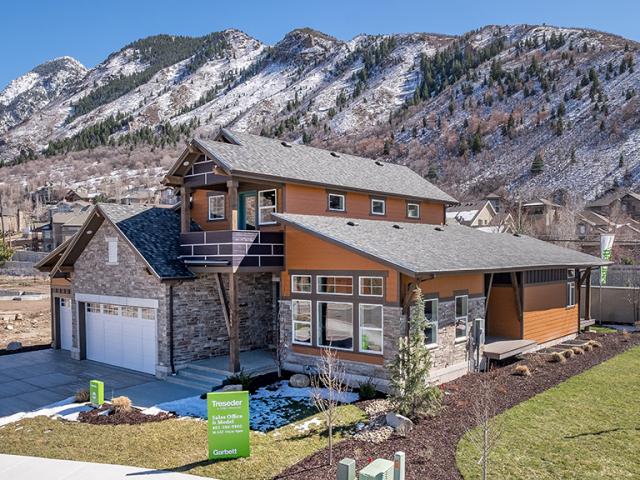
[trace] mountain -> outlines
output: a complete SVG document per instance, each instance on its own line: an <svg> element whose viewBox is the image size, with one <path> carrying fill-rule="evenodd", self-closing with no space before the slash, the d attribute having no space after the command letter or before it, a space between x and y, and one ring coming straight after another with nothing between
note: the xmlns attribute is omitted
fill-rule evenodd
<svg viewBox="0 0 640 480"><path fill-rule="evenodd" d="M47 82L43 73L35 73L41 85L55 84L46 95L29 79L40 67L10 84L0 95L0 158L5 164L20 163L36 157L48 159L53 168L72 152L100 148L136 162L136 152L175 149L191 135L209 136L223 126L407 164L462 198L477 196L502 185L518 196L567 194L590 199L618 185L636 187L640 182L640 75L637 68L640 45L615 35L586 29L528 25L488 26L461 36L420 33L384 35L360 35L346 42L310 29L295 29L271 47L233 28L201 37L156 36L132 42L91 70L60 68L62 82Z"/></svg>

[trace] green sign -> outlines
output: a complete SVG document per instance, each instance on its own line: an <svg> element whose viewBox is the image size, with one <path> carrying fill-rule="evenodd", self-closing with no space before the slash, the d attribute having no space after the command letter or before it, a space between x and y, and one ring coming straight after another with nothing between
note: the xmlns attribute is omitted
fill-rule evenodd
<svg viewBox="0 0 640 480"><path fill-rule="evenodd" d="M207 394L208 432L208 448L210 460L246 457L250 456L249 421L249 391L232 391L230 392L211 392Z"/></svg>
<svg viewBox="0 0 640 480"><path fill-rule="evenodd" d="M97 380L90 380L90 401L93 405L100 406L104 403L104 382Z"/></svg>

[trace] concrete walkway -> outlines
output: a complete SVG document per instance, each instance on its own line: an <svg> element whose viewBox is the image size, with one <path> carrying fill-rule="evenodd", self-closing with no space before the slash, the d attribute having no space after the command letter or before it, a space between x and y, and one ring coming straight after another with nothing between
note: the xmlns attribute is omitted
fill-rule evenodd
<svg viewBox="0 0 640 480"><path fill-rule="evenodd" d="M65 399L75 394L79 389L88 389L90 379L97 379L105 383L105 400L120 395L128 396L136 406L148 407L161 403L201 394L202 391L156 379L154 376L87 360L79 361L71 359L68 351L48 349L36 351L0 356L0 417L23 411L30 411Z"/></svg>
<svg viewBox="0 0 640 480"><path fill-rule="evenodd" d="M191 480L204 479L204 477L195 476L179 473L133 467L62 460L33 457L8 455L0 454L0 478L18 480L44 479L49 480L128 480L135 479L174 480Z"/></svg>

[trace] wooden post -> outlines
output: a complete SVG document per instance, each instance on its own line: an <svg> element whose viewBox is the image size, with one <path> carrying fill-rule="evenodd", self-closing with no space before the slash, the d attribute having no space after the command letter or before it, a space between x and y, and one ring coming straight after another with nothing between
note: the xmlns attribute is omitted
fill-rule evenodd
<svg viewBox="0 0 640 480"><path fill-rule="evenodd" d="M232 272L233 273L229 273L229 322L230 326L229 345L229 370L234 373L240 371L240 357L239 334L238 298L237 297L237 274Z"/></svg>
<svg viewBox="0 0 640 480"><path fill-rule="evenodd" d="M191 226L191 216L190 203L191 189L184 185L180 187L181 197L181 233L189 233Z"/></svg>
<svg viewBox="0 0 640 480"><path fill-rule="evenodd" d="M581 288L583 280L579 267L574 270L575 286L575 302L577 306L578 314L578 333L580 333L581 327L582 310L581 303Z"/></svg>
<svg viewBox="0 0 640 480"><path fill-rule="evenodd" d="M522 327L523 319L523 305L521 299L520 290L517 278L517 272L511 272L511 278L512 286L514 291L518 313L518 318Z"/></svg>
<svg viewBox="0 0 640 480"><path fill-rule="evenodd" d="M591 320L591 267L588 267L585 272L586 276L585 287L585 307L584 316L585 320ZM601 296L601 291L599 293Z"/></svg>
<svg viewBox="0 0 640 480"><path fill-rule="evenodd" d="M229 198L229 205L231 216L230 214L231 225L230 223L231 230L238 230L238 180L228 180L227 183Z"/></svg>
<svg viewBox="0 0 640 480"><path fill-rule="evenodd" d="M490 297L492 289L492 286L494 278L494 274L493 271L490 275L490 281L489 279L488 289L485 301L485 310L484 314L485 320L485 332L487 328L486 323L489 306Z"/></svg>

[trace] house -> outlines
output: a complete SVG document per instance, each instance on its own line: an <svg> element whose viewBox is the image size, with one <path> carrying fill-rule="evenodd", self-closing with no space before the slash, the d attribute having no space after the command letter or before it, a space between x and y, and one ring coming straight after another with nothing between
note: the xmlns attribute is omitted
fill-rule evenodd
<svg viewBox="0 0 640 480"><path fill-rule="evenodd" d="M37 265L51 275L54 347L70 350L72 358L103 362L164 377L177 372L171 380L190 381L189 365L221 358L228 372L237 372L243 365L241 352L283 348L285 368L303 372L315 366L322 348L335 347L352 383L372 376L381 389L389 382L385 365L396 355L398 338L406 334L416 286L423 290L429 327L427 339L433 354L433 381L441 381L468 373L481 349L491 359L558 342L577 335L581 318L590 319L589 280L592 269L608 263L601 259L523 236L491 234L457 224L445 226L446 208L458 202L407 167L223 129L213 140L193 139L165 176L164 183L179 190L181 201L178 209L151 206L97 204L77 234L61 245ZM585 308L579 307L580 286L585 284Z"/></svg>
<svg viewBox="0 0 640 480"><path fill-rule="evenodd" d="M446 215L447 220L455 221L460 224L471 227L485 227L490 225L496 215L496 212L491 202L487 200L484 201L465 203L447 208Z"/></svg>
<svg viewBox="0 0 640 480"><path fill-rule="evenodd" d="M83 205L82 203L69 207L70 204L61 202L56 209L49 209L49 228L42 229L43 235L43 251L52 251L79 231L92 209L90 204Z"/></svg>
<svg viewBox="0 0 640 480"><path fill-rule="evenodd" d="M516 233L516 227L515 222L511 213L502 211L502 212L496 214L491 221L488 226L478 227L479 230L491 233Z"/></svg>
<svg viewBox="0 0 640 480"><path fill-rule="evenodd" d="M558 221L560 210L562 206L544 198L538 198L521 204L522 213L527 217L532 226L538 229L546 229Z"/></svg>
<svg viewBox="0 0 640 480"><path fill-rule="evenodd" d="M486 195L484 199L489 201L493 207L496 213L500 213L505 211L508 207L508 200L507 202L508 195L508 191L503 187L501 187L496 190Z"/></svg>
<svg viewBox="0 0 640 480"><path fill-rule="evenodd" d="M628 215L635 219L640 219L640 194L626 190L620 190L605 195L598 199L587 203L586 209L605 216L615 216Z"/></svg>
<svg viewBox="0 0 640 480"><path fill-rule="evenodd" d="M5 234L14 233L21 233L22 230L28 226L27 218L24 212L18 208L12 207L4 207L0 209L0 229L2 229Z"/></svg>
<svg viewBox="0 0 640 480"><path fill-rule="evenodd" d="M120 199L120 203L125 205L144 204L152 204L156 203L156 193L153 189L145 188L135 188L126 192Z"/></svg>

